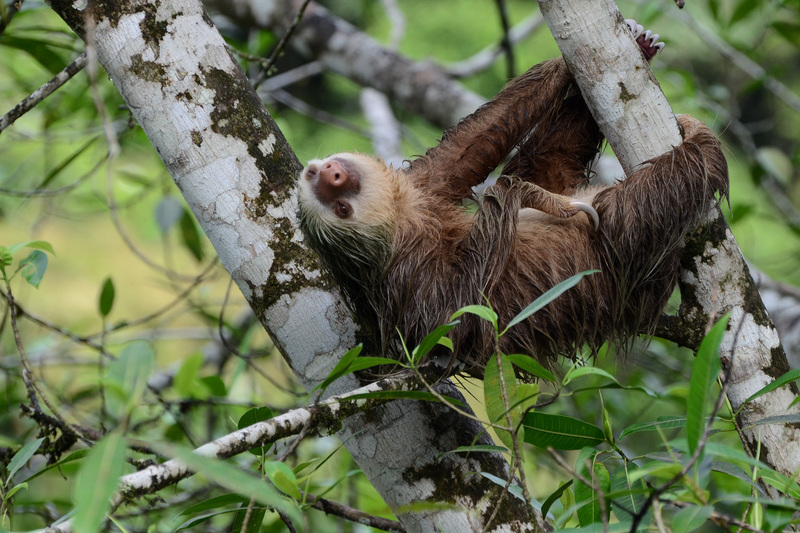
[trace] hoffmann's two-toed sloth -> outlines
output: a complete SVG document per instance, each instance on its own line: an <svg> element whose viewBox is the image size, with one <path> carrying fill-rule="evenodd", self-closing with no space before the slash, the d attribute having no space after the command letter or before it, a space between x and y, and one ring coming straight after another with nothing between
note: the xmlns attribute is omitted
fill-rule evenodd
<svg viewBox="0 0 800 533"><path fill-rule="evenodd" d="M542 62L508 84L497 97L447 132L439 144L400 170L361 154L341 153L309 162L299 179L300 225L309 243L332 273L360 323L370 353L397 356L399 332L410 349L461 307L488 301L499 315L501 327L547 290L576 273L593 269L600 270L503 335L499 347L505 353L527 353L546 363L555 355L573 355L585 342L595 349L607 339L623 341L652 330L677 281L680 253L684 237L695 228L717 191L727 194L727 165L718 140L709 128L686 114L678 119L684 131L684 143L643 165L623 182L607 187L586 187L588 169L603 139L563 59ZM450 333L455 355L471 374L479 375L495 347L492 325L472 315L465 315ZM477 209L466 209L463 201L474 197L473 189L510 155L497 181L477 199ZM630 26L647 60L664 46L631 20Z"/></svg>

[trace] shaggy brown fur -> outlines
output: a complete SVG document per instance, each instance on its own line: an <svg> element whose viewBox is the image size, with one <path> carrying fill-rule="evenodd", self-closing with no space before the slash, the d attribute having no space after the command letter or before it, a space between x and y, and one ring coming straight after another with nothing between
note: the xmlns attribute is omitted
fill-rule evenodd
<svg viewBox="0 0 800 533"><path fill-rule="evenodd" d="M309 244L333 273L359 319L371 353L391 354L397 350L397 331L411 348L462 306L490 302L503 325L544 292L574 274L591 269L600 270L506 334L499 347L506 353L528 353L545 363L556 355L573 355L584 342L596 348L605 340L625 341L641 331L651 331L676 282L683 239L695 227L717 192L727 193L727 165L717 138L705 125L688 116L679 117L686 136L683 144L646 164L622 183L602 189L577 187L587 180L587 164L595 157L602 137L561 58L538 65L509 84L495 99L446 133L440 144L402 170L393 169L364 155L340 154L309 163L300 179L300 222ZM477 376L494 350L492 330L486 322L467 314L451 333L455 355ZM481 196L474 214L463 208L463 200L517 147L498 181ZM599 215L599 229L575 208L572 198L591 202Z"/></svg>

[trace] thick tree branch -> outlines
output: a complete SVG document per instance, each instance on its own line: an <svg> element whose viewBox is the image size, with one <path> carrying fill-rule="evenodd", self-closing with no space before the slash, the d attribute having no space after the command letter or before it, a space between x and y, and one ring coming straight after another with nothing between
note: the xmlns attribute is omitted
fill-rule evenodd
<svg viewBox="0 0 800 533"><path fill-rule="evenodd" d="M791 477L800 467L800 442L794 436L794 429L782 424L753 425L761 418L798 412L798 408L787 409L798 393L796 385L784 386L747 404L743 403L748 397L788 370L785 354L733 236L720 210L715 207L709 211L708 223L688 244L684 254L681 281L682 302L680 315L695 331L704 333L708 325L730 311L731 319L719 353L726 368L731 364L728 397L737 415L744 445L754 456L760 447L760 457L779 472ZM632 39L613 0L605 0L589 3L573 0L539 0L540 7L588 103L611 145L626 170L632 169L647 160L663 153L680 142L671 110ZM624 80L616 79L620 71L625 72ZM625 49L614 47L610 43L619 43Z"/></svg>

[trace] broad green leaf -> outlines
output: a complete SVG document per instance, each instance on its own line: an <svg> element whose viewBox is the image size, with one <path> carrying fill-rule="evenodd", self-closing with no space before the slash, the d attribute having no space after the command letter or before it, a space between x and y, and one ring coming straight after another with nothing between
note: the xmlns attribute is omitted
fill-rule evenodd
<svg viewBox="0 0 800 533"><path fill-rule="evenodd" d="M713 386L721 370L721 364L718 354L718 350L729 321L730 315L726 314L713 326L699 346L692 370L689 393L687 400L687 442L690 455L694 453L705 430L708 406L713 395Z"/></svg>
<svg viewBox="0 0 800 533"><path fill-rule="evenodd" d="M595 523L585 527L560 529L557 531L560 533L627 533L628 529L627 525L619 523L614 523L606 525L601 523Z"/></svg>
<svg viewBox="0 0 800 533"><path fill-rule="evenodd" d="M7 247L0 246L0 268L5 268L3 267L13 264L13 255Z"/></svg>
<svg viewBox="0 0 800 533"><path fill-rule="evenodd" d="M650 421L633 424L622 431L619 436L620 440L626 436L640 432L647 431L665 430L683 427L686 425L686 416L667 415L659 417L654 421Z"/></svg>
<svg viewBox="0 0 800 533"><path fill-rule="evenodd" d="M26 279L28 283L37 288L38 288L47 268L48 262L47 254L39 250L33 250L28 257L20 261L21 275Z"/></svg>
<svg viewBox="0 0 800 533"><path fill-rule="evenodd" d="M605 441L603 431L595 425L568 416L543 413L534 411L527 414L524 419L523 425L525 429L525 442L544 448L551 446L555 449L564 450L573 450L596 445Z"/></svg>
<svg viewBox="0 0 800 533"><path fill-rule="evenodd" d="M583 448L579 453L575 465L575 471L584 479L591 481L600 490L607 494L610 489L610 477L608 471L604 465L597 461L598 451L593 448ZM581 526L587 526L601 521L601 508L597 493L593 488L576 478L574 488L576 504L585 503L577 511L578 519Z"/></svg>
<svg viewBox="0 0 800 533"><path fill-rule="evenodd" d="M45 438L39 438L25 444L11 459L7 467L8 474L3 482L4 486L8 487L17 471L28 462L29 459L34 455L41 445Z"/></svg>
<svg viewBox="0 0 800 533"><path fill-rule="evenodd" d="M588 270L575 275L561 282L543 294L521 311L517 316L512 319L506 327L506 330L523 321L552 301L569 289L575 286L584 276L598 272L600 270Z"/></svg>
<svg viewBox="0 0 800 533"><path fill-rule="evenodd" d="M764 387L746 399L742 404L746 404L757 398L790 382L800 378L800 369L794 369L782 375L777 379Z"/></svg>
<svg viewBox="0 0 800 533"><path fill-rule="evenodd" d="M198 378L198 373L204 362L202 353L194 353L185 358L179 369L176 373L173 379L173 387L179 396L192 398L196 397Z"/></svg>
<svg viewBox="0 0 800 533"><path fill-rule="evenodd" d="M413 360L412 364L416 365L426 355L436 346L437 346L442 338L443 337L458 324L458 320L447 324L438 326L434 331L427 335L413 352Z"/></svg>
<svg viewBox="0 0 800 533"><path fill-rule="evenodd" d="M250 426L258 422L269 420L273 417L273 412L266 406L252 408L243 414L239 419L237 423L237 428L240 429ZM251 453L255 455L260 456L266 453L272 445L272 442L264 446L258 446L250 450Z"/></svg>
<svg viewBox="0 0 800 533"><path fill-rule="evenodd" d="M155 216L157 223L162 234L166 234L173 226L181 220L185 213L183 205L175 196L167 195L159 201L156 207Z"/></svg>
<svg viewBox="0 0 800 533"><path fill-rule="evenodd" d="M704 524L714 510L713 506L708 505L704 506L690 506L679 511L673 518L673 530L688 533L698 528Z"/></svg>
<svg viewBox="0 0 800 533"><path fill-rule="evenodd" d="M297 486L297 480L295 475L289 466L282 462L273 461L264 463L262 467L265 475L279 490L297 500L301 500L302 496Z"/></svg>
<svg viewBox="0 0 800 533"><path fill-rule="evenodd" d="M233 504L246 503L250 500L249 499L237 494L226 494L214 497L213 497L188 507L181 512L178 516L186 516L215 509Z"/></svg>
<svg viewBox="0 0 800 533"><path fill-rule="evenodd" d="M27 241L22 243L18 243L7 247L8 252L12 254L25 247L44 251L49 253L55 255L54 249L50 243L46 241L38 240L33 240L31 241Z"/></svg>
<svg viewBox="0 0 800 533"><path fill-rule="evenodd" d="M154 368L155 353L146 341L134 341L126 346L115 360L108 365L105 377L105 383L114 385L108 389L118 394L107 394L107 406L113 415L120 418L129 414L140 404L140 400L146 389L148 380Z"/></svg>
<svg viewBox="0 0 800 533"><path fill-rule="evenodd" d="M223 398L227 395L227 390L224 382L220 376L216 375L209 376L204 376L199 378L199 382L206 388L212 397Z"/></svg>
<svg viewBox="0 0 800 533"><path fill-rule="evenodd" d="M617 496L610 498L612 507L619 521L626 524L630 527L633 521L633 516L641 512L647 500L648 487L641 475L635 475L640 471L636 463L627 463L615 471L611 480L610 491ZM635 533L648 531L652 516L649 510L639 523Z"/></svg>
<svg viewBox="0 0 800 533"><path fill-rule="evenodd" d="M200 455L188 448L180 446L169 446L153 443L153 448L167 456L178 458L187 465L190 470L201 474L213 482L232 492L236 493L282 512L290 518L297 525L303 524L302 517L296 504L280 494L268 483L257 477L248 474L235 465L220 460L216 458Z"/></svg>
<svg viewBox="0 0 800 533"><path fill-rule="evenodd" d="M456 311L450 318L450 322L452 322L457 318L466 313L474 314L490 322L496 331L498 331L498 316L496 312L487 306L477 305L468 305Z"/></svg>
<svg viewBox="0 0 800 533"><path fill-rule="evenodd" d="M533 376L552 382L556 381L552 373L535 360L533 357L520 354L505 355L510 362L525 372Z"/></svg>
<svg viewBox="0 0 800 533"><path fill-rule="evenodd" d="M315 388L320 388L324 390L335 380L345 375L365 369L383 365L397 366L399 362L393 359L380 357L359 357L350 361L348 365L341 369L337 370L338 366L334 370L322 383ZM357 346L360 353L361 346Z"/></svg>
<svg viewBox="0 0 800 533"><path fill-rule="evenodd" d="M511 362L506 357L501 355L500 362L502 369L502 377L505 384L505 390L500 379L501 374L498 365L497 356L490 357L486 364L484 374L484 397L487 414L491 422L504 427L510 427L506 414L510 414L511 422L510 429L516 427L522 414L522 410L519 406L515 408L511 407L518 404L516 377ZM502 430L495 428L498 436L504 445L510 449L514 449L511 430ZM521 427L519 435L524 439L524 433ZM508 403L509 409L506 408L506 400Z"/></svg>
<svg viewBox="0 0 800 533"><path fill-rule="evenodd" d="M116 490L125 465L125 443L120 433L112 432L96 443L87 455L80 470L73 490L76 510L73 520L73 531L88 533L99 531L104 518L110 507L110 499Z"/></svg>
<svg viewBox="0 0 800 533"><path fill-rule="evenodd" d="M541 512L544 517L548 517L549 510L555 502L559 500L564 492L574 483L574 479L570 479L570 480L564 483L546 499L542 506Z"/></svg>
<svg viewBox="0 0 800 533"><path fill-rule="evenodd" d="M105 318L111 311L115 297L115 288L112 279L109 277L104 281L98 303L99 312L101 316Z"/></svg>
<svg viewBox="0 0 800 533"><path fill-rule="evenodd" d="M180 226L182 239L184 244L198 262L202 260L204 256L200 234L198 230L197 225L193 216L189 211L185 211L180 220Z"/></svg>
<svg viewBox="0 0 800 533"><path fill-rule="evenodd" d="M177 526L174 531L182 531L186 530L195 531L203 531L197 527L201 524L219 516L222 516L240 512L240 508L233 509L229 509L221 510L194 517ZM249 502L249 499L244 499L248 502Z"/></svg>

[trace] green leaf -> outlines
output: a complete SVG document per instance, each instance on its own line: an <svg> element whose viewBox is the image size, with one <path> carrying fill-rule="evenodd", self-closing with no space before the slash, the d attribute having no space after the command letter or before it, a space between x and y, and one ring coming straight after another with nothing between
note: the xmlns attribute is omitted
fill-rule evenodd
<svg viewBox="0 0 800 533"><path fill-rule="evenodd" d="M23 490L27 490L29 484L22 482L9 489L5 495L4 501L9 502L16 492Z"/></svg>
<svg viewBox="0 0 800 533"><path fill-rule="evenodd" d="M505 384L505 393L500 379L501 373L498 367L497 356L493 356L487 361L484 374L484 395L486 411L490 421L504 427L508 427L507 413L511 414L511 429L517 426L523 410L519 407L511 407L518 403L516 378L511 362L504 356L500 356L500 364L502 368L502 377ZM511 431L495 428L498 436L504 445L513 450L514 448ZM504 393L510 409L507 410L504 398ZM521 427L519 435L524 439L523 429Z"/></svg>
<svg viewBox="0 0 800 533"><path fill-rule="evenodd" d="M47 256L43 251L35 250L30 253L28 257L20 261L21 275L26 279L28 283L37 288L38 288L47 268L48 262Z"/></svg>
<svg viewBox="0 0 800 533"><path fill-rule="evenodd" d="M234 504L247 503L249 499L237 494L225 494L219 496L213 497L188 507L181 512L178 516L186 516L219 508Z"/></svg>
<svg viewBox="0 0 800 533"><path fill-rule="evenodd" d="M574 479L570 479L570 480L564 483L546 499L542 506L541 512L544 517L548 518L549 511L553 504L561 498L562 494L574 483Z"/></svg>
<svg viewBox="0 0 800 533"><path fill-rule="evenodd" d="M457 318L466 313L474 314L488 321L492 324L496 331L498 331L498 316L496 312L489 307L480 305L469 305L458 310L450 317L450 322L452 322Z"/></svg>
<svg viewBox="0 0 800 533"><path fill-rule="evenodd" d="M241 504L240 509L237 513L234 521L229 531L240 533L259 533L262 527L262 523L267 511L263 506L255 506L249 510L249 501L248 504ZM247 525L242 529L245 520L247 520Z"/></svg>
<svg viewBox="0 0 800 533"><path fill-rule="evenodd" d="M412 364L417 365L422 358L426 355L436 346L437 346L442 338L460 322L455 321L448 324L438 326L434 331L427 335L413 352L413 357Z"/></svg>
<svg viewBox="0 0 800 533"><path fill-rule="evenodd" d="M686 426L686 417L684 416L667 415L659 417L654 421L650 421L633 424L622 431L619 436L620 440L629 435L645 431L653 431L673 429Z"/></svg>
<svg viewBox="0 0 800 533"><path fill-rule="evenodd" d="M746 18L755 9L759 6L760 2L755 2L751 0L740 0L729 22L731 26L740 21Z"/></svg>
<svg viewBox="0 0 800 533"><path fill-rule="evenodd" d="M552 373L543 367L543 366L530 356L519 354L505 355L510 362L525 372L533 376L552 382L556 381Z"/></svg>
<svg viewBox="0 0 800 533"><path fill-rule="evenodd" d="M9 253L13 254L24 247L41 250L49 253L55 255L54 249L50 243L46 241L38 240L33 240L31 241L27 241L22 243L18 243L7 247Z"/></svg>
<svg viewBox="0 0 800 533"><path fill-rule="evenodd" d="M125 465L125 444L121 434L113 431L95 444L88 454L80 470L73 489L76 509L73 519L73 530L88 533L99 531L104 518L110 507L110 499L116 490Z"/></svg>
<svg viewBox="0 0 800 533"><path fill-rule="evenodd" d="M148 380L154 368L155 355L150 345L144 341L135 341L125 346L117 359L111 362L108 366L105 378L106 383L113 386L109 389L115 393L107 395L107 404L110 413L119 418L129 415L139 404L146 388Z"/></svg>
<svg viewBox="0 0 800 533"><path fill-rule="evenodd" d="M525 429L525 442L544 448L551 446L555 449L564 450L580 449L589 446L594 446L605 441L603 430L592 424L568 416L543 413L534 411L527 414L524 419L523 425Z"/></svg>
<svg viewBox="0 0 800 533"><path fill-rule="evenodd" d="M598 272L600 270L588 270L575 275L561 282L543 294L532 303L530 304L513 319L509 323L506 327L506 330L523 321L565 292L567 290L575 286L584 276Z"/></svg>
<svg viewBox="0 0 800 533"><path fill-rule="evenodd" d="M348 367L358 356L363 349L363 345L359 344L346 352L337 363L326 379L315 387L312 392L320 389L323 391L333 382L348 373Z"/></svg>
<svg viewBox="0 0 800 533"><path fill-rule="evenodd" d="M441 454L436 458L438 459L449 454L460 453L464 453L468 454L475 453L508 453L511 451L507 448L502 446L492 445L472 445L468 446L462 446L450 451Z"/></svg>
<svg viewBox="0 0 800 533"><path fill-rule="evenodd" d="M297 480L295 475L289 466L282 462L273 461L262 464L262 466L265 476L282 492L290 496L296 500L301 500L302 496L297 486Z"/></svg>
<svg viewBox="0 0 800 533"><path fill-rule="evenodd" d="M673 530L688 533L700 527L707 521L714 509L713 506L708 505L704 506L692 506L682 509L673 517Z"/></svg>
<svg viewBox="0 0 800 533"><path fill-rule="evenodd" d="M252 498L258 502L282 512L290 518L299 526L303 521L297 505L293 502L280 494L269 484L258 478L245 473L236 465L221 461L216 458L200 455L185 447L175 446L169 446L153 443L153 447L165 455L178 458L187 465L190 470L201 474L213 482L228 490L242 495L248 499Z"/></svg>
<svg viewBox="0 0 800 533"><path fill-rule="evenodd" d="M113 306L115 295L115 288L112 280L109 276L104 282L101 291L98 304L100 314L104 319L110 313Z"/></svg>
<svg viewBox="0 0 800 533"><path fill-rule="evenodd" d="M700 345L693 365L687 404L687 441L690 455L693 455L705 430L708 405L713 396L712 391L713 386L721 370L721 364L718 354L718 350L729 321L730 315L726 314L713 326Z"/></svg>
<svg viewBox="0 0 800 533"><path fill-rule="evenodd" d="M239 419L237 423L237 428L240 429L250 426L258 422L270 420L274 416L272 410L265 406L252 408L243 414ZM266 453L272 445L272 442L264 446L258 446L250 450L252 454L260 456Z"/></svg>
<svg viewBox="0 0 800 533"><path fill-rule="evenodd" d="M346 353L339 361L325 380L313 389L315 392L317 389L326 390L328 386L336 380L345 375L358 371L382 365L399 365L398 361L389 358L375 357L358 357L364 347L361 345L357 345Z"/></svg>
<svg viewBox="0 0 800 533"><path fill-rule="evenodd" d="M212 397L223 398L227 395L227 390L224 382L220 376L213 375L211 376L204 376L199 378L199 382L206 388Z"/></svg>
<svg viewBox="0 0 800 533"><path fill-rule="evenodd" d="M579 453L575 465L575 470L582 478L593 482L597 488L607 494L610 488L610 477L608 471L604 465L597 461L598 451L592 448L583 448ZM574 490L576 504L585 504L577 509L579 524L584 527L601 521L601 511L600 502L596 491L590 486L579 480L576 475Z"/></svg>
<svg viewBox="0 0 800 533"><path fill-rule="evenodd" d="M27 53L53 76L57 74L67 66L67 62L57 53L52 50L47 42L37 39L25 38L8 35L4 35L0 44L21 50Z"/></svg>
<svg viewBox="0 0 800 533"><path fill-rule="evenodd" d="M613 474L610 487L611 492L617 495L611 499L611 504L620 523L628 524L629 529L633 521L633 516L641 512L647 500L648 488L641 474L637 475L640 468L634 463L625 463L623 468L618 468ZM639 523L635 533L648 531L652 516L649 510ZM678 528L674 531L683 531Z"/></svg>
<svg viewBox="0 0 800 533"><path fill-rule="evenodd" d="M11 459L7 467L8 474L3 483L4 487L8 487L17 471L28 462L29 459L34 455L41 445L45 438L39 438L25 444Z"/></svg>
<svg viewBox="0 0 800 533"><path fill-rule="evenodd" d="M81 459L87 455L90 449L81 449L72 453L68 456L55 463L46 466L34 473L25 480L28 482L54 469L59 469L68 463Z"/></svg>
<svg viewBox="0 0 800 533"><path fill-rule="evenodd" d="M194 353L186 357L173 379L173 387L179 396L192 398L197 396L193 394L198 391L196 385L199 381L198 374L204 363L203 355L200 353Z"/></svg>
<svg viewBox="0 0 800 533"><path fill-rule="evenodd" d="M184 215L180 218L180 226L182 239L184 244L198 262L202 260L204 256L201 238L193 215L188 211L184 211Z"/></svg>
<svg viewBox="0 0 800 533"><path fill-rule="evenodd" d="M800 47L800 25L793 22L781 21L771 22L771 25L780 36L796 47Z"/></svg>
<svg viewBox="0 0 800 533"><path fill-rule="evenodd" d="M743 403L743 405L748 403L757 398L782 386L790 382L800 378L800 368L787 372L774 381L770 383L746 399Z"/></svg>
<svg viewBox="0 0 800 533"><path fill-rule="evenodd" d="M565 378L565 384L580 378L585 377L590 375L594 375L609 379L616 384L617 382L616 378L607 372L599 368L592 366L580 366L572 369Z"/></svg>

